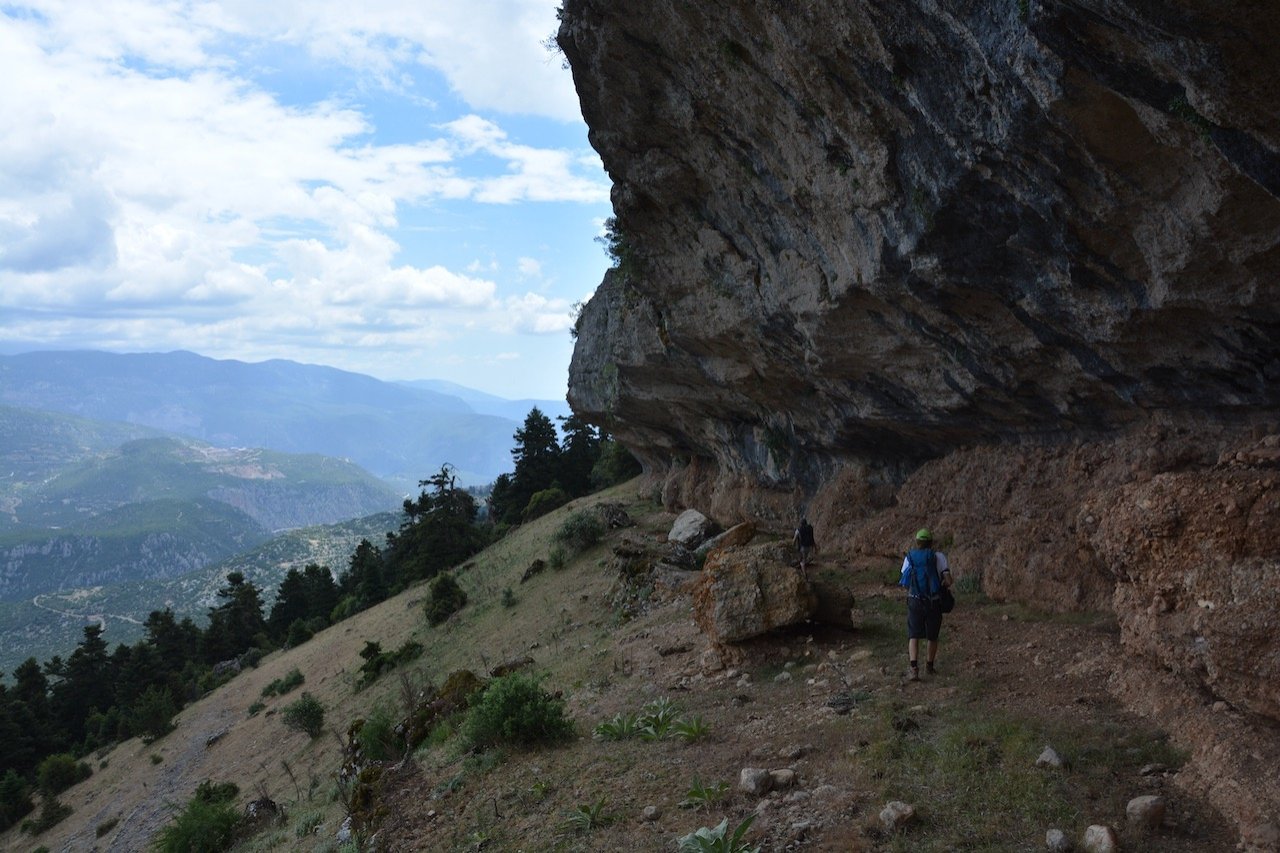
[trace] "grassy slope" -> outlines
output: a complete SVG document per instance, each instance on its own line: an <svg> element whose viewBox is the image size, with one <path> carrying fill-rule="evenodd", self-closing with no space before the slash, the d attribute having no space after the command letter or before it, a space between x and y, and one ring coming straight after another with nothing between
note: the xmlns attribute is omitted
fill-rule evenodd
<svg viewBox="0 0 1280 853"><path fill-rule="evenodd" d="M800 630L748 645L735 672L703 674L698 662L705 644L691 623L687 596L656 591L647 613L623 623L610 610L609 544L622 536L658 539L672 519L629 487L605 496L626 501L641 527L617 533L564 568L518 583L529 562L550 552L550 536L571 510L602 499L591 497L526 526L478 557L459 577L473 604L444 626L428 629L420 611L425 588L419 587L328 630L297 649L275 655L180 714L177 730L149 748L133 740L102 756L95 776L63 795L74 815L40 839L0 836L7 848L137 848L165 820L163 801L183 801L203 778L239 783L242 803L264 791L288 808L286 823L245 845L244 850L329 850L344 809L334 798L340 741L329 733L314 741L285 728L274 713L306 689L328 708L327 728L339 733L380 702L399 708L403 681L392 673L361 693L352 688L366 639L391 649L412 637L428 650L404 675L438 682L461 666L480 672L497 663L530 653L550 689L563 691L581 736L567 747L469 757L455 736L419 750L413 761L388 776L382 850L615 850L672 850L677 835L730 818L731 825L757 809L757 799L733 792L703 812L677 807L694 782L735 784L741 767L794 768L802 795L769 797L749 837L771 851L803 838L816 850L1042 850L1045 828L1057 824L1077 839L1088 822L1122 824L1125 800L1152 788L1136 771L1151 760L1176 766L1180 758L1157 733L1122 712L1104 689L1116 653L1114 630L1107 621L1045 624L1037 615L971 597L947 631L943 677L905 685L902 674L901 605L884 581L893 567L844 564L827 554L819 570L859 587L859 631ZM595 741L589 735L597 723L663 694L709 723L710 736L698 744ZM1130 848L1179 851L1232 849L1220 820L1171 788L1165 789L1179 822L1158 839L1129 838ZM905 835L886 835L874 827L882 804L899 796L914 801L922 816ZM300 691L268 700L265 712L246 717L265 685L297 667L307 679ZM613 821L581 836L560 831L574 809L596 802ZM1069 771L1039 772L1032 765L1044 743L1051 743L1074 762ZM848 716L831 712L826 703L837 692L850 693L856 706ZM505 587L518 598L510 609L499 603ZM659 807L655 821L640 818L645 805ZM94 829L118 820L99 840Z"/></svg>

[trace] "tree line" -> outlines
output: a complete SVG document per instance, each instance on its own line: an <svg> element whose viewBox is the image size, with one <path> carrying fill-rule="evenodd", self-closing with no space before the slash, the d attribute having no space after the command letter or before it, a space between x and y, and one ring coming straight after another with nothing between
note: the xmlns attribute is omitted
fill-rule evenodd
<svg viewBox="0 0 1280 853"><path fill-rule="evenodd" d="M640 468L627 451L574 415L563 419L563 442L551 421L535 407L514 436L514 472L497 477L482 512L476 496L457 485L455 471L447 464L421 484L418 498L405 500L399 530L387 533L382 548L362 539L336 580L328 567L312 564L290 570L277 589L273 605L266 612L260 589L238 572L229 573L203 628L167 609L151 612L144 624L144 637L136 643L109 649L100 625L86 625L82 641L64 660L58 655L41 665L33 656L14 669L11 685L0 680L0 829L7 828L33 809L31 793L39 788L48 806L59 792L49 778L68 779L63 768L99 748L133 736L155 739L170 731L174 714L271 650L304 643L316 632L376 604L410 586L459 565L506 532L509 526L541 515L571 499L635 476Z"/></svg>

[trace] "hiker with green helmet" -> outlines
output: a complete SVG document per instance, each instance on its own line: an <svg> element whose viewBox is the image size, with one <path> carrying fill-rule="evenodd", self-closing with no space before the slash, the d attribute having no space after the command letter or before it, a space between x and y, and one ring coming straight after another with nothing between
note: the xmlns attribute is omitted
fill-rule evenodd
<svg viewBox="0 0 1280 853"><path fill-rule="evenodd" d="M910 667L909 678L913 681L919 680L918 654L919 639L927 639L927 673L936 674L935 663L938 651L942 616L940 593L942 588L951 586L952 580L947 559L943 553L933 550L931 532L925 527L916 532L915 547L908 552L903 562L899 584L908 590L908 646Z"/></svg>

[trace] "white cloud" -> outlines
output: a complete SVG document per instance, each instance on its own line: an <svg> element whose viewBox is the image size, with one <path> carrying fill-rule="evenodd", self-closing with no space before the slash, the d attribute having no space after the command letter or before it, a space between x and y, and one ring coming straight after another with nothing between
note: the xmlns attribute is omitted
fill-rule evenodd
<svg viewBox="0 0 1280 853"><path fill-rule="evenodd" d="M333 0L106 0L21 0L0 5L0 187L0 340L129 348L188 348L242 358L275 357L352 345L421 348L482 328L505 334L555 334L567 328L568 306L547 295L504 296L501 275L548 282L542 262L532 257L501 260L482 238L449 264L403 246L405 229L432 230L423 220L445 204L468 202L510 207L527 202L604 203L609 191L596 159L588 150L522 144L483 110L579 120L571 80L538 43L555 29L555 0L494 0L468 5L447 0L340 2ZM296 93L272 89L273 60L282 45L323 61L315 75L348 68L403 100L443 102L421 88L424 69L437 69L472 112L445 123L424 110L417 139L406 121L391 138L349 86ZM460 231L470 226L456 217L441 227Z"/></svg>
<svg viewBox="0 0 1280 853"><path fill-rule="evenodd" d="M522 257L517 260L517 267L521 276L528 278L540 278L542 275L542 266L540 262L534 258Z"/></svg>

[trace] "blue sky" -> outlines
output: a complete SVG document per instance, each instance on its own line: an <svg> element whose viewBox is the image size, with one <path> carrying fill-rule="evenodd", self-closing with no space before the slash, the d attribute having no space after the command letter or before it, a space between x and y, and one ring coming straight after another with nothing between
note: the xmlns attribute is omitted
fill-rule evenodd
<svg viewBox="0 0 1280 853"><path fill-rule="evenodd" d="M608 263L596 238L610 209L607 178L589 145L569 73L542 44L554 32L556 0L271 0L47 0L0 2L0 235L0 351L84 348L129 352L186 349L213 357L257 361L275 357L329 365L389 379L441 378L509 397L563 397L569 356L572 304L589 297Z"/></svg>

